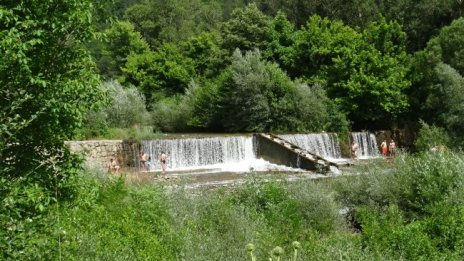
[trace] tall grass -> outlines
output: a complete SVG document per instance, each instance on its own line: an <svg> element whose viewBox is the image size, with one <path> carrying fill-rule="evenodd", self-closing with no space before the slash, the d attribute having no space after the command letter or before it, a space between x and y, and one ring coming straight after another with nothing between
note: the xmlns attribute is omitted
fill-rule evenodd
<svg viewBox="0 0 464 261"><path fill-rule="evenodd" d="M368 174L355 177L338 184L338 199L352 210L355 222L361 230L362 244L376 251L384 252L399 259L407 259L416 260L421 259L462 260L464 256L464 208L463 200L464 192L464 162L461 155L450 152L426 152L415 155L399 154L394 160L391 167L387 170L377 167L371 168Z"/></svg>
<svg viewBox="0 0 464 261"><path fill-rule="evenodd" d="M256 176L249 178L245 184L226 189L187 189L172 183L156 183L141 185L126 185L123 177L115 180L89 178L79 181L82 190L74 200L53 206L43 212L43 217L14 224L2 219L3 224L16 225L7 238L17 240L8 244L2 259L125 260L252 260L246 246L253 243L253 256L258 260L270 260L273 249L284 250L280 260L293 260L293 241L302 243L296 260L462 260L464 256L463 160L460 155L449 153L426 154L412 156L399 154L393 162L377 163L357 170L361 175L323 182L305 181L289 182L273 180L263 180ZM353 223L347 223L342 213L346 206L354 218Z"/></svg>
<svg viewBox="0 0 464 261"><path fill-rule="evenodd" d="M98 197L93 206L62 211L62 230L67 231L60 246L65 259L92 260L108 259L115 260L245 260L250 258L244 246L252 242L256 248L254 252L258 260L267 260L271 255L271 250L276 246L282 246L285 251L281 260L291 259L293 255L292 241L299 240L303 246L298 255L298 260L309 260L315 257L326 257L339 254L330 249L323 253L319 250L320 244L335 234L340 246L347 246L356 256L362 254L360 243L347 243L353 239L344 228L343 220L338 213L338 207L331 194L312 182L289 183L273 181L268 182L252 179L244 186L235 189L197 190L185 190L181 188L168 188L157 185L133 186L125 186L122 180L102 183Z"/></svg>

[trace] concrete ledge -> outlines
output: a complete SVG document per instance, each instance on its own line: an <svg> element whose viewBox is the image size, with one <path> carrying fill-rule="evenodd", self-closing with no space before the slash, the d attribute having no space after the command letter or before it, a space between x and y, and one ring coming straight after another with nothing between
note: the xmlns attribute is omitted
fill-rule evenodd
<svg viewBox="0 0 464 261"><path fill-rule="evenodd" d="M308 170L312 170L325 172L329 171L331 165L338 168L338 164L330 161L320 156L303 149L294 144L287 141L277 136L270 134L256 133L258 134L254 134L255 140L256 156L262 158L272 163L289 166L289 167L300 168Z"/></svg>

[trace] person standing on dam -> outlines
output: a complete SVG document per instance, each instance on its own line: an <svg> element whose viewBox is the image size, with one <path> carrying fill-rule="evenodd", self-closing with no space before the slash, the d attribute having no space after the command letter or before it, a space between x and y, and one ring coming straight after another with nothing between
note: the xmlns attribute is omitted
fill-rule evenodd
<svg viewBox="0 0 464 261"><path fill-rule="evenodd" d="M353 139L351 146L351 157L354 159L358 158L357 157L357 153L359 146Z"/></svg>
<svg viewBox="0 0 464 261"><path fill-rule="evenodd" d="M162 174L165 179L167 179L168 178L166 172L167 165L166 163L167 159L167 155L163 152L161 152L160 159L161 166L162 170Z"/></svg>

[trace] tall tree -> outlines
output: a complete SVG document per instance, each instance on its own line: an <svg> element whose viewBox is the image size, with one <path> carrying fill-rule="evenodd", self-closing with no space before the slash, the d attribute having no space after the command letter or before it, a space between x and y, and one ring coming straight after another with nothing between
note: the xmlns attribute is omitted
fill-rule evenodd
<svg viewBox="0 0 464 261"><path fill-rule="evenodd" d="M216 29L222 20L222 10L220 5L217 1L211 0L204 1L202 0L148 0L132 6L127 9L124 17L135 25L136 28L153 48L168 42L176 42L187 39L192 36L199 33Z"/></svg>
<svg viewBox="0 0 464 261"><path fill-rule="evenodd" d="M289 21L284 13L278 12L274 19L270 23L268 27L268 32L269 38L265 45L263 52L264 57L279 64L283 67L287 69L290 67L291 59L291 53L294 49L292 47L294 43L295 39L295 29L293 24Z"/></svg>
<svg viewBox="0 0 464 261"><path fill-rule="evenodd" d="M116 21L112 26L105 31L105 36L101 56L98 60L97 64L103 77L110 78L116 78L122 75L121 69L125 64L129 55L132 54L142 54L149 51L148 45L139 33L134 30L134 26L129 22L123 21Z"/></svg>
<svg viewBox="0 0 464 261"><path fill-rule="evenodd" d="M22 259L38 259L39 253L33 253L11 256L11 241L17 246L38 243L29 242L28 236L15 238L15 231L3 231L8 227L3 222L8 221L9 226L17 226L24 219L40 215L47 205L57 200L71 198L73 190L70 181L76 173L78 163L64 145L64 141L72 138L83 119L83 112L103 100L102 94L97 87L99 80L95 65L84 45L95 36L93 29L92 16L97 5L91 0L51 0L49 1L3 1L0 5L0 195L0 235L0 250L3 258Z"/></svg>
<svg viewBox="0 0 464 261"><path fill-rule="evenodd" d="M194 63L192 59L185 57L178 46L170 43L166 43L154 52L150 52L143 54L133 54L128 57L126 65L123 69L124 75L123 81L136 86L145 96L147 103L147 107L151 109L152 103L159 99L177 94L183 94L188 86L188 84L195 76L195 72Z"/></svg>
<svg viewBox="0 0 464 261"><path fill-rule="evenodd" d="M267 29L271 19L260 11L255 4L251 4L243 8L235 9L232 14L232 18L227 21L222 25L221 34L223 39L222 44L222 48L227 49L231 55L237 48L243 51L248 51L256 48L263 50L265 45L268 40L268 31Z"/></svg>
<svg viewBox="0 0 464 261"><path fill-rule="evenodd" d="M448 27L443 27L439 34L428 42L425 50L415 53L413 67L413 86L409 93L412 106L412 112L410 116L413 119L421 118L428 123L437 125L445 128L455 136L459 136L463 134L464 124L461 120L462 106L464 88L462 79L464 74L463 60L464 56L464 19L461 18L454 21Z"/></svg>
<svg viewBox="0 0 464 261"><path fill-rule="evenodd" d="M362 34L338 21L330 21L330 19L313 16L309 20L306 26L296 34L296 38L291 56L293 61L292 66L289 71L293 77L299 77L312 84L319 83L325 85L328 95L338 103L358 128L386 127L385 124L378 126L384 121L393 122L397 114L405 110L408 104L405 93L410 84L406 77L408 70L408 57L405 51L405 36L398 24L393 22L389 23L382 19L370 25Z"/></svg>

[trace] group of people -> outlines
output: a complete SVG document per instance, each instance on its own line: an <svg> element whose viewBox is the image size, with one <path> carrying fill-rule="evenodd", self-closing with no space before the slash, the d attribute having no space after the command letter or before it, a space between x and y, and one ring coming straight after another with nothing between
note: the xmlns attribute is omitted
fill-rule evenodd
<svg viewBox="0 0 464 261"><path fill-rule="evenodd" d="M388 147L386 140L383 140L380 146L382 155L386 157L386 156L390 157L394 157L394 156L396 152L396 145L393 139L392 139L388 145Z"/></svg>
<svg viewBox="0 0 464 261"><path fill-rule="evenodd" d="M152 168L152 158L144 152L142 151L139 156L139 162L141 171L142 170L150 171ZM167 155L163 152L161 152L160 157L160 163L162 171L163 178L167 178L166 170L167 168L167 162L166 164L167 159ZM111 158L109 163L108 166L109 171L115 173L119 173L120 167L114 158Z"/></svg>
<svg viewBox="0 0 464 261"><path fill-rule="evenodd" d="M388 145L387 147L387 143L386 140L383 141L380 146L382 155L386 157L386 156L390 157L394 157L396 150L396 145L393 139L392 139ZM356 141L353 140L351 146L351 157L354 159L358 158L357 157L357 153L359 146Z"/></svg>
<svg viewBox="0 0 464 261"><path fill-rule="evenodd" d="M144 152L142 151L140 154L139 158L140 166L141 169L145 169L148 171L150 171L152 167L152 160L151 156L149 156ZM167 165L166 160L167 162L167 156L165 152L161 152L160 157L160 163L162 171L162 174L164 178L167 178L166 169L167 169Z"/></svg>

